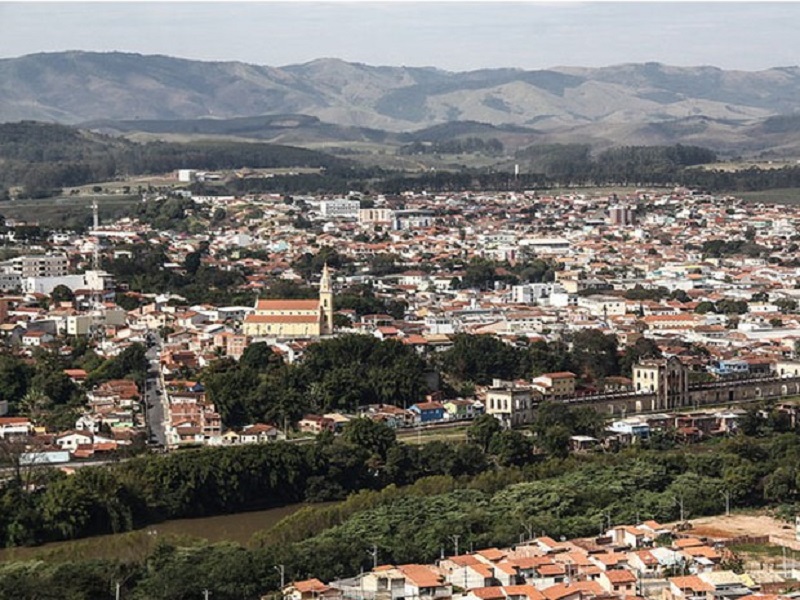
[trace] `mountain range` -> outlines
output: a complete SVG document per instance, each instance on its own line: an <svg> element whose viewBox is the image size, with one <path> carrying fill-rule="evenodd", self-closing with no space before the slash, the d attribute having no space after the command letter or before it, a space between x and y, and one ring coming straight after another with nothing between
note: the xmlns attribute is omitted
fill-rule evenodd
<svg viewBox="0 0 800 600"><path fill-rule="evenodd" d="M76 51L38 54L0 60L0 121L37 120L90 126L120 132L161 130L162 134L193 127L196 133L226 129L210 135L233 135L286 142L288 132L294 130L296 141L382 141L390 139L402 142L402 135L453 122L466 122L459 135L467 135L475 128L524 142L588 143L594 146L630 144L693 143L728 152L800 153L800 67L783 67L754 72L724 70L713 67L672 67L657 63L629 64L600 68L561 67L546 70L490 69L466 72L450 72L433 68L372 66L328 58L279 68L235 62L205 62L164 56ZM195 121L192 127L181 121Z"/></svg>

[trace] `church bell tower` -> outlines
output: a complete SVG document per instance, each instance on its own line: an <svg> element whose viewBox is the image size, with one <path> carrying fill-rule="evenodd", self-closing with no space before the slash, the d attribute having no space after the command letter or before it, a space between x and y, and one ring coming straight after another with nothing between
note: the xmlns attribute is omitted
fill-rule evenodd
<svg viewBox="0 0 800 600"><path fill-rule="evenodd" d="M319 297L321 316L321 335L329 335L333 333L333 292L332 281L329 269L326 262L323 268L320 284Z"/></svg>

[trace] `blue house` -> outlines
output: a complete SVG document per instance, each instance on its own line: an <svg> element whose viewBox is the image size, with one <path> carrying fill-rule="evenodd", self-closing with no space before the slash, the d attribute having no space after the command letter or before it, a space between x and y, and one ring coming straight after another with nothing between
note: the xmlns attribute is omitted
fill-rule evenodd
<svg viewBox="0 0 800 600"><path fill-rule="evenodd" d="M417 417L418 422L425 423L440 421L444 419L445 407L439 402L430 401L428 402L423 402L412 405L409 410L413 412Z"/></svg>

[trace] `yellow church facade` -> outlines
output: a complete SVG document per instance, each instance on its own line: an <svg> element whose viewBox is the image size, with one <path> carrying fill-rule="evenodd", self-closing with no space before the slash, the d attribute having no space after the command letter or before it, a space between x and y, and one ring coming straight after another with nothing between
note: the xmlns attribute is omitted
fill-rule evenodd
<svg viewBox="0 0 800 600"><path fill-rule="evenodd" d="M320 286L319 299L257 299L254 313L246 317L243 324L243 334L252 337L300 338L319 337L333 332L333 295L331 277L326 264L323 270Z"/></svg>

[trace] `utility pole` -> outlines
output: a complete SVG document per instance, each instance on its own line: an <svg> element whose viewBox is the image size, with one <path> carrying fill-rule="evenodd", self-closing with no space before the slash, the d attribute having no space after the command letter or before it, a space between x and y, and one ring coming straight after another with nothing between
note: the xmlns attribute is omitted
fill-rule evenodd
<svg viewBox="0 0 800 600"><path fill-rule="evenodd" d="M371 556L373 560L373 568L374 570L377 566L378 552L377 545L373 544L372 550L368 550L368 551Z"/></svg>
<svg viewBox="0 0 800 600"><path fill-rule="evenodd" d="M450 536L451 540L454 542L455 554L457 557L459 554L459 540L460 536L458 534L454 534Z"/></svg>
<svg viewBox="0 0 800 600"><path fill-rule="evenodd" d="M524 524L525 529L527 536L526 540L530 541L534 536L533 526L530 524Z"/></svg>
<svg viewBox="0 0 800 600"><path fill-rule="evenodd" d="M121 585L120 582L116 582L115 587L115 600L120 600Z"/></svg>
<svg viewBox="0 0 800 600"><path fill-rule="evenodd" d="M204 600L209 600L209 598L211 594L211 593L207 588L203 590L203 592Z"/></svg>
<svg viewBox="0 0 800 600"><path fill-rule="evenodd" d="M677 503L678 503L680 508L680 521L682 522L686 521L685 520L684 500L682 495L675 497L676 504Z"/></svg>
<svg viewBox="0 0 800 600"><path fill-rule="evenodd" d="M721 495L725 498L726 506L726 513L725 511L726 516L730 516L730 503L731 497L730 492L729 490L725 490L720 492Z"/></svg>
<svg viewBox="0 0 800 600"><path fill-rule="evenodd" d="M281 593L283 593L283 590L285 586L285 567L282 563L278 565L273 567L279 572L280 576L280 585Z"/></svg>

